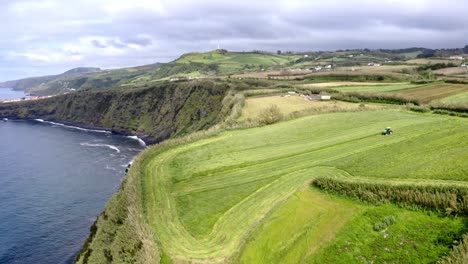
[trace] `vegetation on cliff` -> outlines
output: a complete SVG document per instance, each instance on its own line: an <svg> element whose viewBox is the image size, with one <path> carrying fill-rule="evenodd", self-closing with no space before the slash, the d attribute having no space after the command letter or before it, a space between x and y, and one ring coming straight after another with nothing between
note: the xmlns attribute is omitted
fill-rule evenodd
<svg viewBox="0 0 468 264"><path fill-rule="evenodd" d="M124 89L112 89L101 91L85 91L63 95L41 100L27 101L16 103L5 103L0 105L0 117L14 119L41 119L88 127L101 128L111 130L117 133L134 134L143 138L146 142L154 143L173 136L178 136L209 127L219 121L222 102L229 88L228 84L211 80L202 80L189 82L168 82L145 88L122 90Z"/></svg>

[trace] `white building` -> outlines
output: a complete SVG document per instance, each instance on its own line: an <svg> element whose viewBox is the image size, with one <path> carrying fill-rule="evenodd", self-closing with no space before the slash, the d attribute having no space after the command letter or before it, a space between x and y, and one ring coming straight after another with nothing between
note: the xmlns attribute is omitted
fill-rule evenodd
<svg viewBox="0 0 468 264"><path fill-rule="evenodd" d="M317 101L315 100L331 100L331 95L314 94L313 94L308 97L309 100Z"/></svg>

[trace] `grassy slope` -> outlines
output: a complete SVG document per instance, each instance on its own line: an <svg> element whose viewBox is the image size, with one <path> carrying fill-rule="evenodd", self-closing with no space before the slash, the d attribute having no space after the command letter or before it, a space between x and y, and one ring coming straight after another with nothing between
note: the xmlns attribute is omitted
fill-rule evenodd
<svg viewBox="0 0 468 264"><path fill-rule="evenodd" d="M153 74L153 79L164 78L170 78L170 76L204 76L225 75L245 72L260 71L264 69L285 65L296 60L300 56L288 55L278 55L270 53L238 52L225 52L218 50L204 53L189 53L182 56L178 59L161 67L160 69Z"/></svg>
<svg viewBox="0 0 468 264"><path fill-rule="evenodd" d="M447 245L451 245L456 238L468 230L464 218L450 218L437 216L418 211L403 210L393 205L383 205L385 206L369 207L351 221L336 235L336 239L322 247L316 254L308 258L304 263L412 263L431 263L448 253ZM394 217L395 222L382 230L376 231L373 226L384 221L386 217Z"/></svg>
<svg viewBox="0 0 468 264"><path fill-rule="evenodd" d="M246 245L239 262L242 263L301 263L305 261L307 257L313 255L322 245L334 240L336 234L354 218L364 210L363 206L355 203L319 192L304 189L297 192L283 204L269 217L267 222L260 227Z"/></svg>
<svg viewBox="0 0 468 264"><path fill-rule="evenodd" d="M286 116L295 112L307 110L313 110L325 112L355 110L374 109L383 108L386 106L374 104L367 104L363 107L361 104L338 101L311 101L303 97L296 95L286 97L276 96L270 96L254 97L246 99L245 102L240 119L241 121L244 120L251 119L255 120L262 111L272 105L278 106L282 114Z"/></svg>
<svg viewBox="0 0 468 264"><path fill-rule="evenodd" d="M146 216L149 223L157 234L163 250L175 260L223 262L235 259L240 254L239 250L259 224L263 223L270 213L315 176L350 176L343 171L319 166L338 162L339 167L363 176L384 177L397 177L388 169L393 166L392 159L396 157L398 162L403 162L398 177L413 178L436 178L463 180L466 169L466 149L468 140L462 140L468 127L466 120L437 116L412 114L395 111L329 114L303 118L262 128L224 132L218 136L173 148L155 156L144 165L143 175ZM405 155L407 144L415 148L422 145L421 152L443 146L444 159L439 158L438 152L430 151L422 155ZM370 158L375 157L372 164L361 170L346 160L362 156L357 162L367 157L368 152ZM391 137L379 136L380 129L389 125L395 128L397 134ZM415 161L428 167L412 171ZM391 160L380 158L388 152L391 147ZM430 137L431 133L435 134L434 138ZM371 166L374 170L367 171Z"/></svg>

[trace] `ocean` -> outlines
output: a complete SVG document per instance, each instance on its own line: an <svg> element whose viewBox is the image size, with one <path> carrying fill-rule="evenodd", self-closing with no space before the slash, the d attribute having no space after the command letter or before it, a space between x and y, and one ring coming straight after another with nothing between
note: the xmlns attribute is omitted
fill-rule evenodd
<svg viewBox="0 0 468 264"><path fill-rule="evenodd" d="M71 263L89 234L89 228L104 208L108 200L118 189L125 175L125 168L144 147L139 141L128 137L115 135L101 131L91 131L44 122L40 120L34 121L0 121L0 263Z"/></svg>

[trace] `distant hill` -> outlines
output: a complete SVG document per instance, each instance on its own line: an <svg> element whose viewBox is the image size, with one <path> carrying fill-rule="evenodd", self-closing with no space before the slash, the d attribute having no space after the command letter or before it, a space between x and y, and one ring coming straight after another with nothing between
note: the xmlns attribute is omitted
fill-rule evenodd
<svg viewBox="0 0 468 264"><path fill-rule="evenodd" d="M16 90L22 90L35 95L42 95L59 94L77 90L98 89L114 87L114 85L128 83L134 78L152 72L162 64L158 63L154 64L122 69L112 70L102 70L98 68L86 67L75 68L67 71L62 74L38 77L33 77L0 83L0 88L12 88Z"/></svg>
<svg viewBox="0 0 468 264"><path fill-rule="evenodd" d="M163 66L155 73L155 77L159 78L163 78L176 75L188 77L193 76L213 76L234 74L244 72L262 71L266 69L279 68L292 64L302 56L295 54L278 54L267 52L254 51L252 52L232 52L221 49L203 53L188 53L183 55L179 58Z"/></svg>
<svg viewBox="0 0 468 264"><path fill-rule="evenodd" d="M43 85L54 80L69 76L83 75L87 74L96 73L102 70L98 68L84 67L78 67L80 68L75 68L67 71L61 74L55 75L37 77L33 77L22 79L4 82L0 83L0 88L12 88L18 90L29 91L29 89Z"/></svg>
<svg viewBox="0 0 468 264"><path fill-rule="evenodd" d="M86 74L100 72L101 70L100 68L84 67L79 67L67 71L62 74L63 75L67 75Z"/></svg>
<svg viewBox="0 0 468 264"><path fill-rule="evenodd" d="M454 54L459 54L468 51L468 45L463 49L443 49L435 50L423 48L389 49L362 49L327 51L293 52L268 52L262 51L234 52L222 49L201 53L195 52L185 54L173 61L164 64L160 63L113 70L102 70L98 68L84 67L72 69L61 74L56 75L28 78L0 83L0 88L5 87L21 90L38 95L45 95L65 93L80 90L101 89L117 87L126 88L145 87L174 78L185 78L223 76L242 73L253 73L267 71L276 71L314 68L317 64L322 66L331 65L338 67L366 66L371 63L399 64L411 59L437 56L442 58Z"/></svg>

